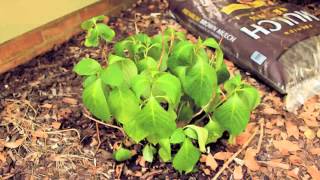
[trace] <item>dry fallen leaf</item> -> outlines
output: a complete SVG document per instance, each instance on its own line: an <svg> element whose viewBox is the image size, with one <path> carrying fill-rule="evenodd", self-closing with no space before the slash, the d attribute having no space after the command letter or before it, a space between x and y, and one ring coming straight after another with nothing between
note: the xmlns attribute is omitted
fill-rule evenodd
<svg viewBox="0 0 320 180"><path fill-rule="evenodd" d="M286 129L288 136L288 137L292 136L296 138L297 139L299 139L299 130L297 126L290 121L287 121L286 124Z"/></svg>
<svg viewBox="0 0 320 180"><path fill-rule="evenodd" d="M247 142L251 135L252 134L248 132L244 132L242 133L238 136L236 138L236 144L238 145L242 145Z"/></svg>
<svg viewBox="0 0 320 180"><path fill-rule="evenodd" d="M52 122L51 126L55 129L59 129L61 127L61 123L56 121L54 122Z"/></svg>
<svg viewBox="0 0 320 180"><path fill-rule="evenodd" d="M297 166L301 165L302 161L303 162L301 158L295 155L290 155L289 158L290 163L295 165L299 165Z"/></svg>
<svg viewBox="0 0 320 180"><path fill-rule="evenodd" d="M65 97L65 98L62 99L63 102L67 104L74 105L75 105L79 102L78 101L77 99Z"/></svg>
<svg viewBox="0 0 320 180"><path fill-rule="evenodd" d="M54 106L51 104L45 103L47 104L43 104L41 107L43 108L50 109Z"/></svg>
<svg viewBox="0 0 320 180"><path fill-rule="evenodd" d="M317 132L317 137L320 138L320 128Z"/></svg>
<svg viewBox="0 0 320 180"><path fill-rule="evenodd" d="M243 179L242 167L240 166L236 166L233 173L233 176L235 180L239 180Z"/></svg>
<svg viewBox="0 0 320 180"><path fill-rule="evenodd" d="M295 168L287 172L288 176L292 177L296 179L299 179L298 172L299 174L299 168Z"/></svg>
<svg viewBox="0 0 320 180"><path fill-rule="evenodd" d="M287 151L291 152L300 150L300 149L298 145L299 144L296 144L287 140L278 140L280 141L275 140L274 142L273 140L273 146L274 144L275 148L282 152L289 152Z"/></svg>
<svg viewBox="0 0 320 180"><path fill-rule="evenodd" d="M275 115L280 113L273 108L271 107L267 107L263 109L263 112L266 114L271 115Z"/></svg>
<svg viewBox="0 0 320 180"><path fill-rule="evenodd" d="M207 158L207 156L203 154L202 154L199 161L203 163L205 163Z"/></svg>
<svg viewBox="0 0 320 180"><path fill-rule="evenodd" d="M39 129L38 130L31 133L34 138L46 138L44 139L48 138L48 134L45 132Z"/></svg>
<svg viewBox="0 0 320 180"><path fill-rule="evenodd" d="M320 148L312 148L309 150L311 154L320 156Z"/></svg>
<svg viewBox="0 0 320 180"><path fill-rule="evenodd" d="M256 171L260 169L260 167L255 158L256 154L257 154L257 150L250 147L246 150L246 151L244 159L245 165L252 171Z"/></svg>
<svg viewBox="0 0 320 180"><path fill-rule="evenodd" d="M307 168L307 172L311 175L313 180L320 180L320 172L317 168L316 166L308 166Z"/></svg>
<svg viewBox="0 0 320 180"><path fill-rule="evenodd" d="M309 129L307 129L304 133L305 137L309 140L313 140L316 136L316 135L313 130Z"/></svg>
<svg viewBox="0 0 320 180"><path fill-rule="evenodd" d="M13 142L5 142L4 145L5 147L13 149L18 147L22 145L25 140L26 139L22 138L20 139L19 139Z"/></svg>
<svg viewBox="0 0 320 180"><path fill-rule="evenodd" d="M233 154L234 153L228 152L219 152L213 155L214 159L219 160L226 160L230 158Z"/></svg>
<svg viewBox="0 0 320 180"><path fill-rule="evenodd" d="M210 169L206 168L204 168L203 171L206 175L210 175L211 173L210 174Z"/></svg>
<svg viewBox="0 0 320 180"><path fill-rule="evenodd" d="M212 155L213 154L208 154L206 158L206 166L210 167L210 169L214 171L218 166L217 162L216 161Z"/></svg>
<svg viewBox="0 0 320 180"><path fill-rule="evenodd" d="M1 153L0 151L0 159L1 163L5 163L6 162L6 158L5 153Z"/></svg>

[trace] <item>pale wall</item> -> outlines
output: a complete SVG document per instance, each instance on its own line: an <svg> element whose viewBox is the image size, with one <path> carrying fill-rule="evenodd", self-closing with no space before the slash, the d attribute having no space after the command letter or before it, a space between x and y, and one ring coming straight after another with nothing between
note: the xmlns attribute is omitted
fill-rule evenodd
<svg viewBox="0 0 320 180"><path fill-rule="evenodd" d="M0 44L6 41L18 36L35 28L48 23L58 18L68 14L98 1L100 0L0 0Z"/></svg>

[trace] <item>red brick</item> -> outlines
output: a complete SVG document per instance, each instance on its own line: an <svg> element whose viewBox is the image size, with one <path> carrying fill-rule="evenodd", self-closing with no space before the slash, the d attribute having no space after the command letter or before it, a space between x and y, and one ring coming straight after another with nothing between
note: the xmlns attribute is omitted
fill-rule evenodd
<svg viewBox="0 0 320 180"><path fill-rule="evenodd" d="M53 23L43 28L41 28L43 38L46 40L53 38L55 38L62 35L67 31L70 31L79 28L80 23L81 25L81 20L78 13L74 13L70 15L69 15L63 19L62 19L59 21Z"/></svg>
<svg viewBox="0 0 320 180"><path fill-rule="evenodd" d="M5 43L0 45L0 64L8 60L5 60L11 58L16 57L18 53L29 49L33 47L42 43L43 41L41 34L35 31L33 32L29 32L22 35Z"/></svg>
<svg viewBox="0 0 320 180"><path fill-rule="evenodd" d="M117 5L116 4L112 4L108 1L104 1L106 0L102 1L101 1L83 9L83 10L80 11L80 15L82 20L85 20L98 15L105 14L113 5Z"/></svg>

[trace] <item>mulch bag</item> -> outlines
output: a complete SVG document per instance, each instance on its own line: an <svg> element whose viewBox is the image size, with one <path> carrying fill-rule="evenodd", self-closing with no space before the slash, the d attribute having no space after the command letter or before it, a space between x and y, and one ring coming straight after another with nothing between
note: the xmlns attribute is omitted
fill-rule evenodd
<svg viewBox="0 0 320 180"><path fill-rule="evenodd" d="M320 19L315 15L294 4L270 4L270 1L262 0L246 1L246 3L239 3L235 0L170 0L169 3L171 12L182 25L192 32L202 37L213 37L223 41L221 45L227 57L239 66L252 73L282 94L287 94L286 101L286 106L289 111L293 111L302 104L304 103L307 98L320 92Z"/></svg>

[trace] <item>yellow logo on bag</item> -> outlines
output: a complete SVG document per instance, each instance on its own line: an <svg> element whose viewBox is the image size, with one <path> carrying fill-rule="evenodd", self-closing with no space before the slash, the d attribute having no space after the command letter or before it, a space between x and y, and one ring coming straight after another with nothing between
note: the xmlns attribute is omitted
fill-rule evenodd
<svg viewBox="0 0 320 180"><path fill-rule="evenodd" d="M233 3L226 6L221 9L221 12L225 12L224 13L229 15L230 14L234 12L234 11L246 9L256 8L264 6L268 5L267 4L265 0L254 0L256 1L249 2L245 4L237 3Z"/></svg>

